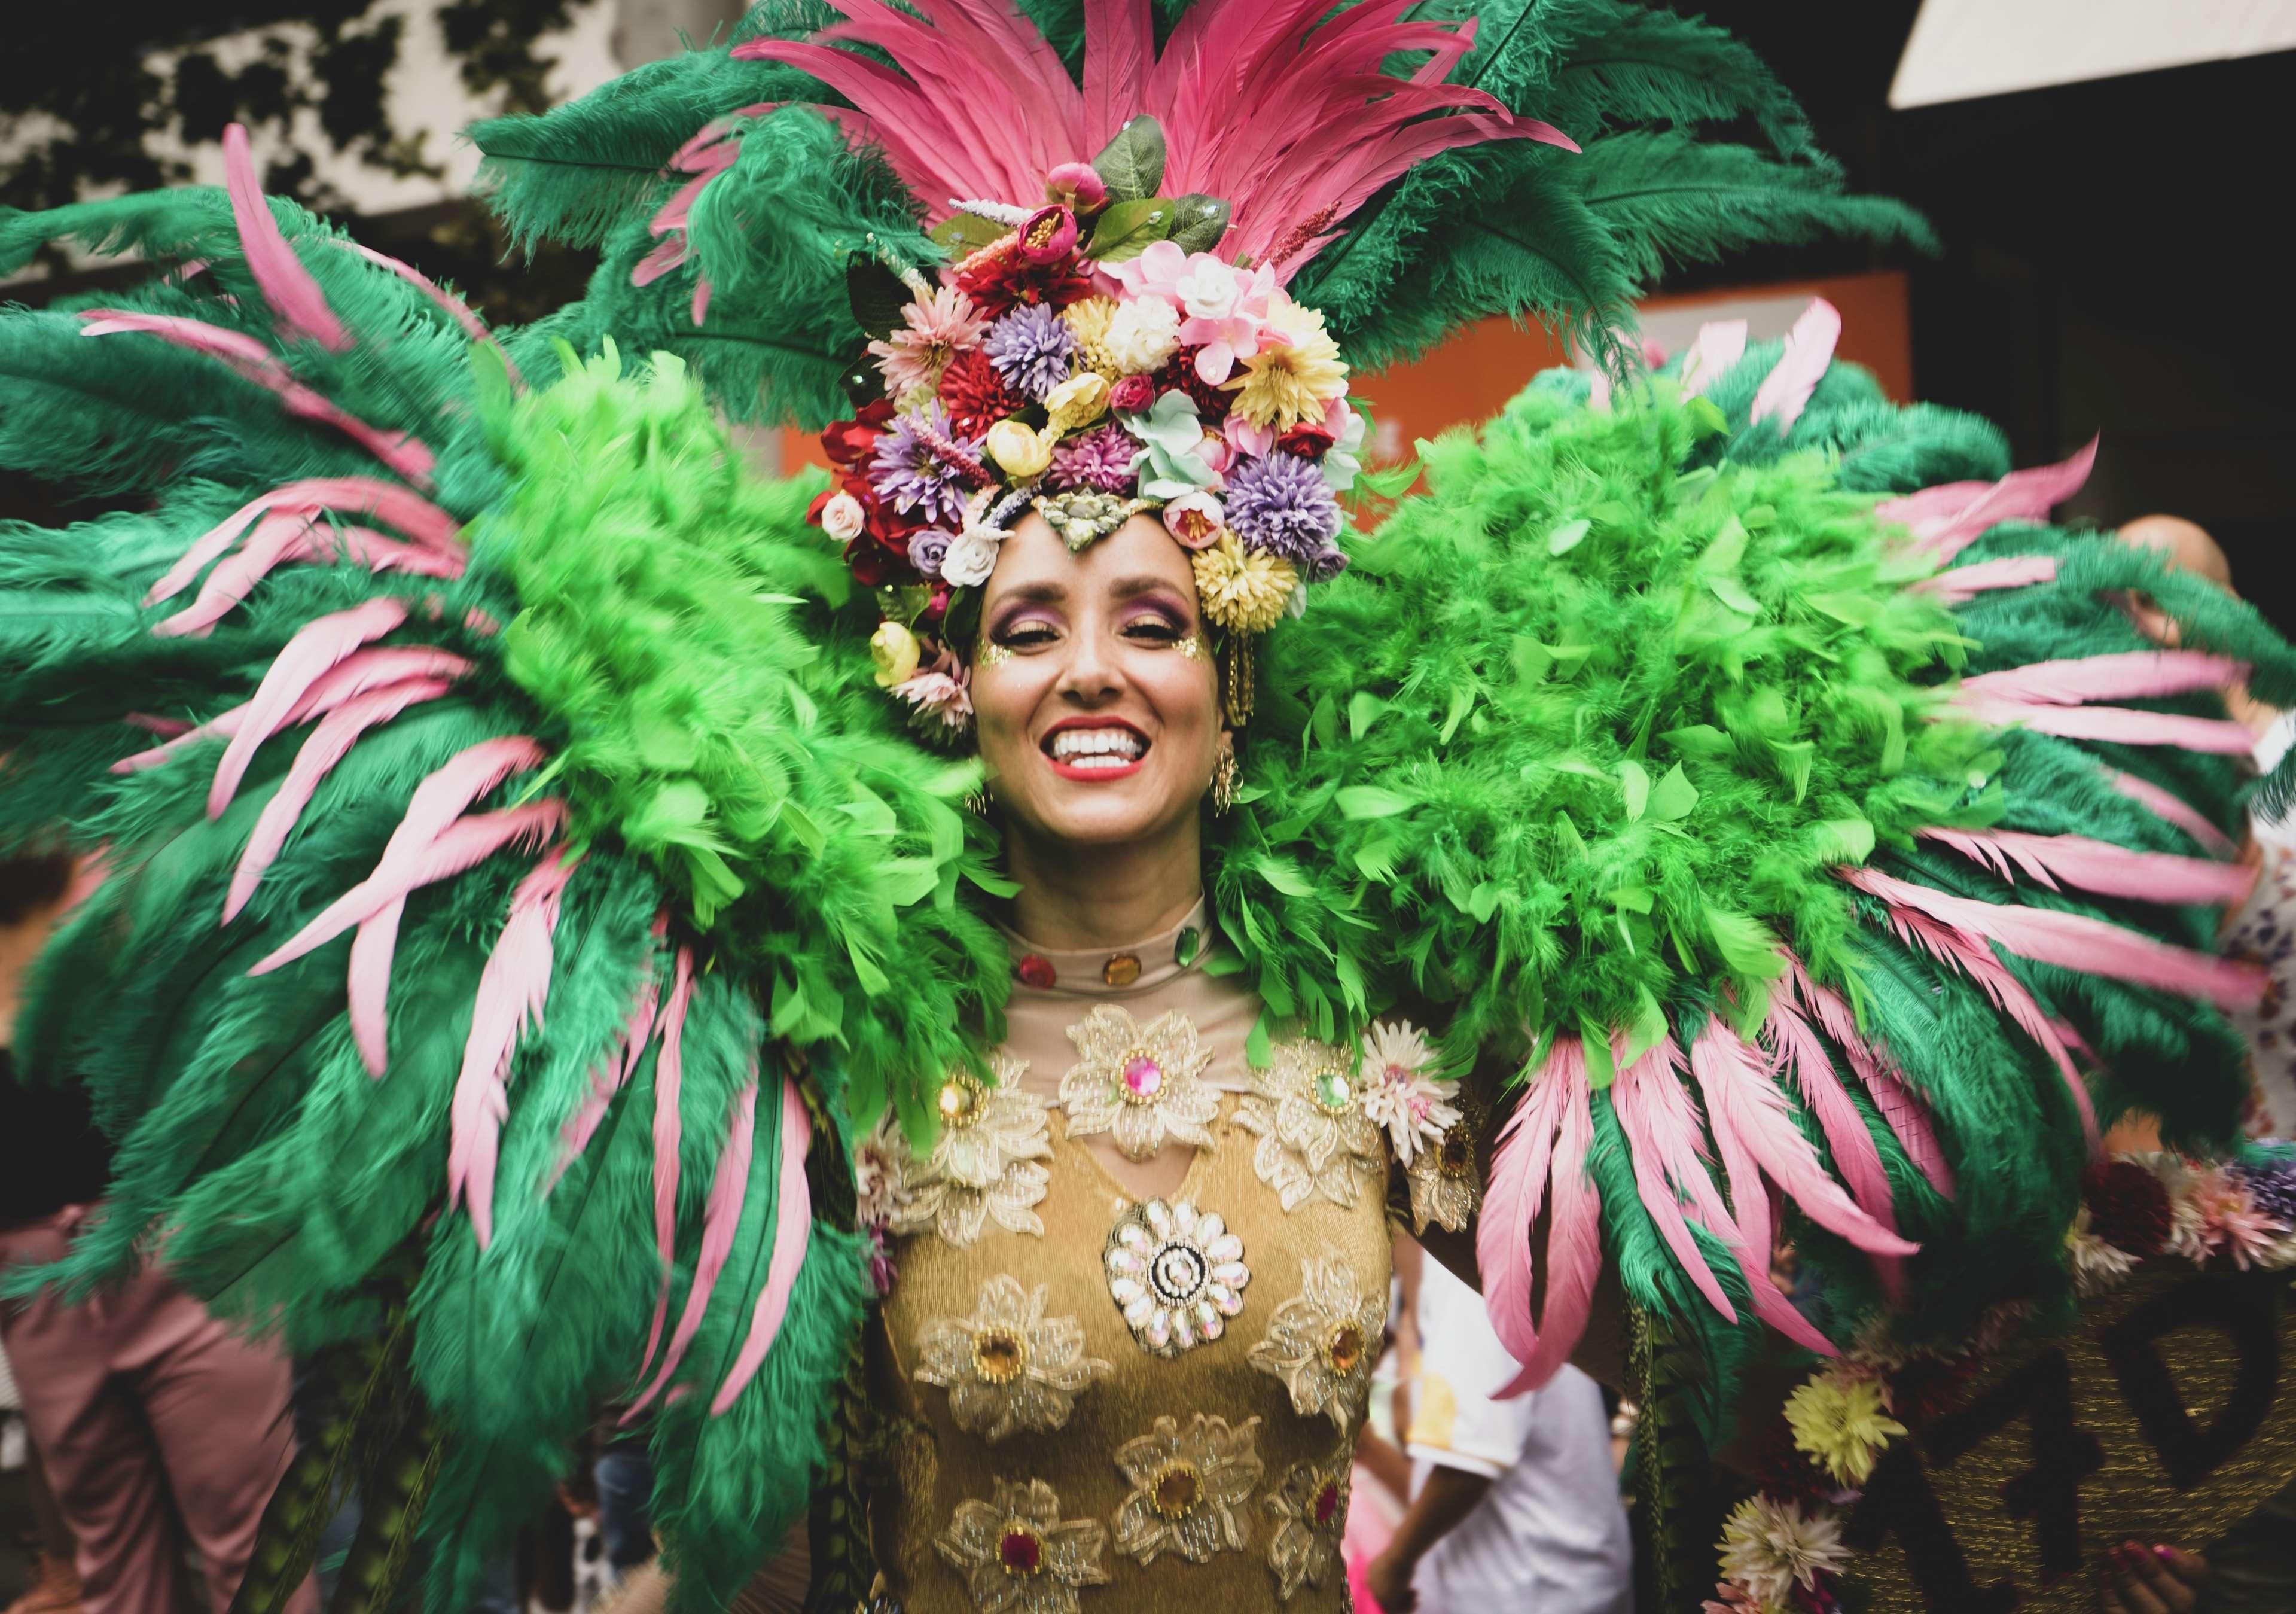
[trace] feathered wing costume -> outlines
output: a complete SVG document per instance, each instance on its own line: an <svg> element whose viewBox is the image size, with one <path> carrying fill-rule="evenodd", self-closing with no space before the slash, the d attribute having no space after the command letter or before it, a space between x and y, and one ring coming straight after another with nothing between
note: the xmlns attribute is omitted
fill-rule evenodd
<svg viewBox="0 0 2296 1614"><path fill-rule="evenodd" d="M242 1608L275 1608L305 1569L334 1483L357 1477L369 1505L341 1602L381 1605L420 1539L434 1610L460 1601L601 1403L625 1397L652 1421L660 1525L689 1607L718 1608L804 1511L869 1278L847 1147L890 1103L922 1137L942 1074L996 1042L1006 963L980 901L1003 889L985 829L958 809L978 770L920 745L871 675L869 598L807 516L817 484L745 475L709 408L817 425L835 416L865 334L848 304L849 260L928 264L972 250L971 201L1030 202L1061 166L1115 154L1154 116L1171 199L1127 217L1278 268L1360 361L1407 351L1481 314L1537 314L1601 349L1660 262L1820 229L1919 235L1891 206L1844 197L1788 96L1723 35L1628 4L1197 4L849 0L803 20L763 7L728 46L658 63L554 114L478 132L513 226L605 248L593 294L534 330L491 334L449 293L258 192L236 135L230 185L0 218L0 266L61 237L167 266L140 292L0 318L0 462L115 505L68 528L0 527L4 833L68 832L114 871L46 954L18 1039L28 1068L87 1081L121 1153L107 1214L51 1280L79 1291L155 1253L220 1313L276 1329L323 1369L322 1438L283 1489ZM1267 638L1244 800L1216 832L1215 907L1270 1017L1332 1038L1397 1002L1433 1007L1462 1062L1483 1051L1496 1149L1478 1238L1492 1315L1534 1383L1568 1355L1608 1260L1635 1306L1694 1344L1709 1431L1762 1322L1818 1351L1884 1305L1948 1332L2005 1294L2062 1297L2061 1239L2095 1117L2141 1101L2188 1139L2229 1138L2243 1088L2240 1050L2215 1009L2253 984L2205 952L2233 869L2243 744L2210 695L2243 670L2259 699L2296 704L2296 657L2245 608L2127 550L2046 524L2081 465L2016 473L1981 422L1888 402L1833 353L1823 309L1781 346L1719 329L1650 382L1544 376L1487 428L1426 449L1427 489L1348 543L1349 571ZM1832 1282L1833 1338L1784 1304L1765 1268L1782 1228ZM2178 649L2142 639L2114 602L2138 589L2180 621ZM1717 119L1758 130L1759 147L1702 141Z"/></svg>

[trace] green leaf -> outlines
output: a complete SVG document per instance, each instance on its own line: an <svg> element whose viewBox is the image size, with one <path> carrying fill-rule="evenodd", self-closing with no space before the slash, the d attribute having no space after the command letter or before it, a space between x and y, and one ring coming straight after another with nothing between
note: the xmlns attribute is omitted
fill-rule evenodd
<svg viewBox="0 0 2296 1614"><path fill-rule="evenodd" d="M1094 169L1107 185L1111 204L1155 197L1161 184L1167 161L1167 144L1161 127L1153 117L1144 114L1131 119L1093 161Z"/></svg>
<svg viewBox="0 0 2296 1614"><path fill-rule="evenodd" d="M1812 608L1834 620L1856 628L1870 628L1880 618L1884 603L1874 596L1854 593L1823 593L1802 597Z"/></svg>
<svg viewBox="0 0 2296 1614"><path fill-rule="evenodd" d="M1735 575L1709 575L1705 581L1709 590L1727 607L1744 615L1758 618L1763 615L1763 607Z"/></svg>
<svg viewBox="0 0 2296 1614"><path fill-rule="evenodd" d="M1626 815L1629 822L1639 820L1646 808L1651 794L1652 783L1648 771L1638 763L1629 759L1619 762L1618 770L1623 786Z"/></svg>
<svg viewBox="0 0 2296 1614"><path fill-rule="evenodd" d="M1701 436L1727 435L1731 429L1727 418L1720 408L1710 399L1701 396L1689 400L1685 411Z"/></svg>
<svg viewBox="0 0 2296 1614"><path fill-rule="evenodd" d="M1697 804L1700 794L1688 780L1680 765L1677 764L1662 776L1652 791L1650 809L1657 820L1668 822L1678 821L1688 815Z"/></svg>
<svg viewBox="0 0 2296 1614"><path fill-rule="evenodd" d="M929 232L929 238L947 251L952 259L961 259L1002 239L1011 232L1007 227L975 214L957 212L936 226Z"/></svg>
<svg viewBox="0 0 2296 1614"><path fill-rule="evenodd" d="M1316 885L1289 862L1273 858L1261 858L1255 866L1262 877L1277 891L1296 898L1310 898L1316 894Z"/></svg>
<svg viewBox="0 0 2296 1614"><path fill-rule="evenodd" d="M1265 1069L1272 1066L1272 1045L1267 1016L1264 1011L1254 1022L1246 1037L1244 1045L1248 1064L1251 1068Z"/></svg>
<svg viewBox="0 0 2296 1614"><path fill-rule="evenodd" d="M1662 1008L1646 986L1637 988L1637 1014L1631 1030L1626 1062L1630 1067L1668 1034L1669 1025Z"/></svg>
<svg viewBox="0 0 2296 1614"><path fill-rule="evenodd" d="M1439 737L1440 743L1447 744L1451 740L1461 722L1472 709L1475 697L1475 691L1471 686L1463 684L1454 689Z"/></svg>
<svg viewBox="0 0 2296 1614"><path fill-rule="evenodd" d="M1359 739L1378 720L1392 708L1390 702L1367 691L1358 690L1352 696L1349 702L1349 717L1351 737Z"/></svg>
<svg viewBox="0 0 2296 1614"><path fill-rule="evenodd" d="M1423 465L1416 456L1397 465L1379 470L1365 469L1358 472L1355 485L1383 498L1398 498L1406 493L1420 477Z"/></svg>
<svg viewBox="0 0 2296 1614"><path fill-rule="evenodd" d="M1189 194L1175 199L1176 214L1168 239L1190 253L1212 251L1227 231L1233 207L1226 200L1201 194Z"/></svg>
<svg viewBox="0 0 2296 1614"><path fill-rule="evenodd" d="M1792 786L1795 802L1798 805L1807 794L1816 749L1814 741L1802 741L1788 743L1772 741L1770 746L1777 759L1782 774Z"/></svg>
<svg viewBox="0 0 2296 1614"><path fill-rule="evenodd" d="M1754 979L1770 979L1782 973L1785 966L1777 935L1758 918L1711 906L1706 911L1707 927L1723 960L1735 973Z"/></svg>
<svg viewBox="0 0 2296 1614"><path fill-rule="evenodd" d="M1086 251L1087 256L1103 262L1121 262L1138 257L1151 244L1168 237L1177 218L1177 204L1169 200L1151 198L1113 203L1101 215Z"/></svg>
<svg viewBox="0 0 2296 1614"><path fill-rule="evenodd" d="M1557 526L1549 532L1546 541L1547 553L1552 556L1559 556L1576 548L1591 531L1592 523L1589 518L1580 517Z"/></svg>
<svg viewBox="0 0 2296 1614"><path fill-rule="evenodd" d="M1810 827L1809 834L1816 854L1828 863L1864 863L1871 855L1875 846L1875 833L1871 821L1862 818L1820 821Z"/></svg>
<svg viewBox="0 0 2296 1614"><path fill-rule="evenodd" d="M1734 514L1726 522L1696 562L1696 568L1701 573L1714 574L1735 573L1742 563L1749 536L1747 531Z"/></svg>
<svg viewBox="0 0 2296 1614"><path fill-rule="evenodd" d="M1613 1083L1616 1075L1611 1036L1608 1029L1591 1018L1581 1017L1580 1028L1589 1087L1597 1091L1606 1090Z"/></svg>
<svg viewBox="0 0 2296 1614"><path fill-rule="evenodd" d="M913 293L898 275L870 253L857 251L849 257L846 268L847 293L853 315L865 334L873 339L884 340L903 324L903 309L913 299Z"/></svg>
<svg viewBox="0 0 2296 1614"><path fill-rule="evenodd" d="M1373 786L1348 786L1337 791L1335 800L1343 816L1352 819L1388 817L1409 811L1415 804L1412 799L1398 793Z"/></svg>

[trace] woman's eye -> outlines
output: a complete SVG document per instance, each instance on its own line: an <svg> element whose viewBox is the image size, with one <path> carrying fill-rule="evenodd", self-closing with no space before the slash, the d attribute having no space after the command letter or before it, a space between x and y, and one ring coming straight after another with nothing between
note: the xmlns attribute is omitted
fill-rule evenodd
<svg viewBox="0 0 2296 1614"><path fill-rule="evenodd" d="M1130 637L1158 644L1171 644L1185 637L1185 631L1177 625L1162 617L1149 616L1136 619L1126 625L1125 631Z"/></svg>
<svg viewBox="0 0 2296 1614"><path fill-rule="evenodd" d="M1006 627L996 635L996 642L1013 649L1026 649L1040 647L1052 642L1055 636L1049 625L1039 622L1024 622Z"/></svg>

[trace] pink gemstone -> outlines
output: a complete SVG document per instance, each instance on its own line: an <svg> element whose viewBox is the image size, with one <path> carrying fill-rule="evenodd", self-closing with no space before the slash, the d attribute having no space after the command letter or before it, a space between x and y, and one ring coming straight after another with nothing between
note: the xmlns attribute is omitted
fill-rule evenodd
<svg viewBox="0 0 2296 1614"><path fill-rule="evenodd" d="M1009 1526L998 1543L998 1557L1001 1565L1008 1574L1032 1575L1042 1567L1042 1541L1034 1531L1017 1526Z"/></svg>
<svg viewBox="0 0 2296 1614"><path fill-rule="evenodd" d="M1152 1098L1160 1090L1165 1074L1154 1060L1143 1056L1136 1058L1127 1063L1122 1071L1122 1079L1129 1092L1139 1098Z"/></svg>

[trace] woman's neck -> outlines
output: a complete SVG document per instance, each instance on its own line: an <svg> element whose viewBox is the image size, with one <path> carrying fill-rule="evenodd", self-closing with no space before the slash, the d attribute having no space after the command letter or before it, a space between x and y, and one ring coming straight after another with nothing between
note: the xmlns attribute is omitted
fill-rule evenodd
<svg viewBox="0 0 2296 1614"><path fill-rule="evenodd" d="M1007 869L1021 888L1012 902L1012 927L1030 943L1056 951L1125 946L1177 925L1201 895L1201 850L1198 826L1192 815L1167 836L1126 845L1096 847L1035 841L1016 829L1007 829Z"/></svg>

